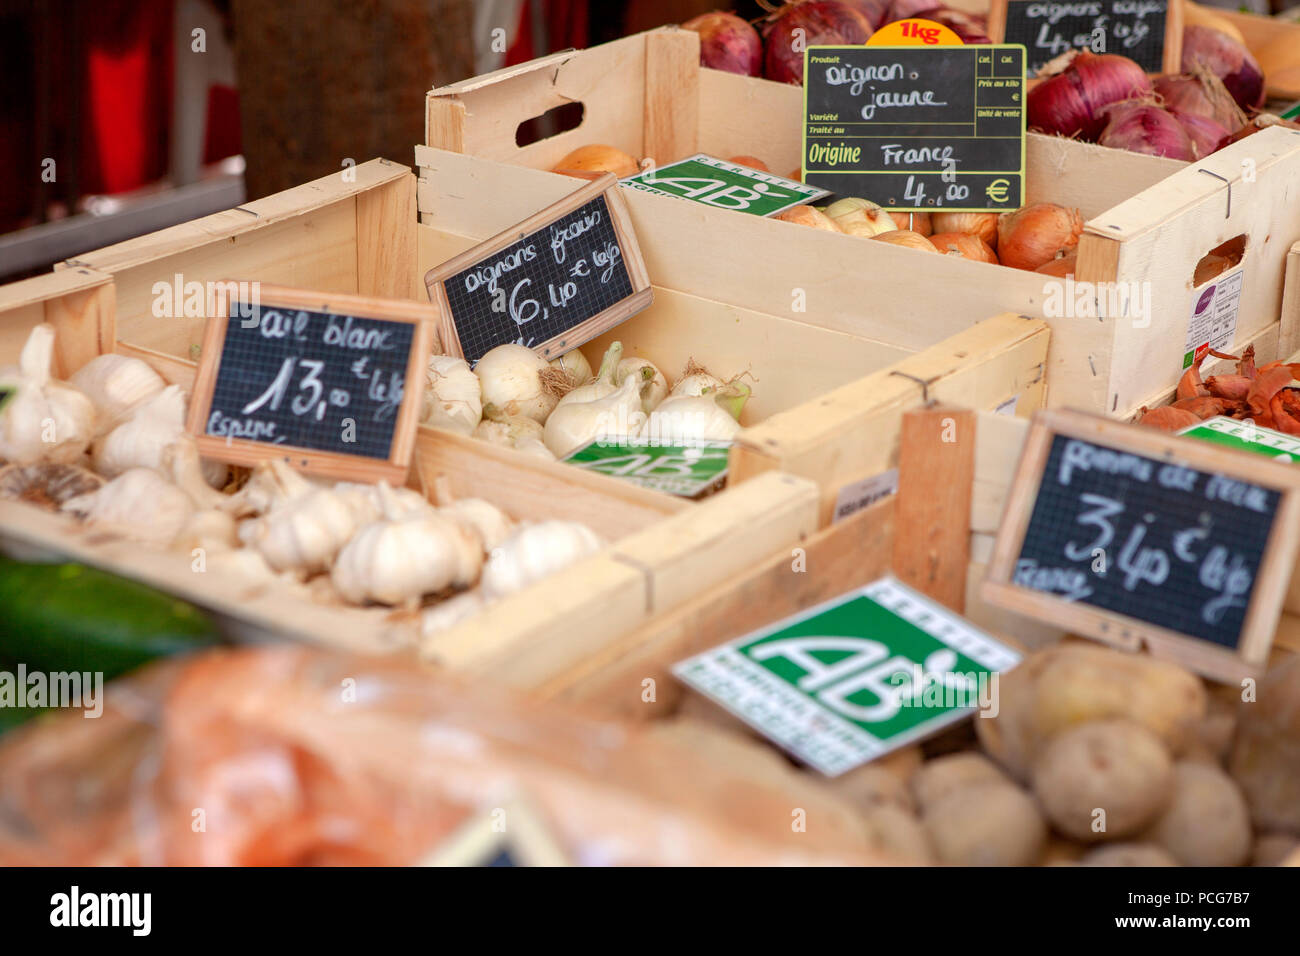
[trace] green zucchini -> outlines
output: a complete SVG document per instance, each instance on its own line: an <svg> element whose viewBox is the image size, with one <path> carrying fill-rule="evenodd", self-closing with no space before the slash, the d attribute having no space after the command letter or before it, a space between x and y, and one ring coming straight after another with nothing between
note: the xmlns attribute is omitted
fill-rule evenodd
<svg viewBox="0 0 1300 956"><path fill-rule="evenodd" d="M219 643L219 634L212 620L197 607L152 588L112 574L74 563L52 564L24 563L0 557L0 657L24 662L29 670L103 672L105 681L159 657L191 651Z"/></svg>

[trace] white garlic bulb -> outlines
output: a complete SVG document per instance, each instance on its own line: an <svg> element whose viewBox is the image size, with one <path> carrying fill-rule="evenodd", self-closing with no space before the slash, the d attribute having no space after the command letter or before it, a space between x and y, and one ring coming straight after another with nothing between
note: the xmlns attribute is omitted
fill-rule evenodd
<svg viewBox="0 0 1300 956"><path fill-rule="evenodd" d="M189 495L154 470L147 468L131 468L112 480L96 491L70 499L63 504L63 510L80 515L92 524L156 546L166 547L176 538L190 519L194 506Z"/></svg>
<svg viewBox="0 0 1300 956"><path fill-rule="evenodd" d="M309 574L327 569L339 551L355 532L364 514L362 496L336 493L333 489L314 485L304 480L305 490L299 490L278 502L264 516L240 524L239 535L244 544L257 549L274 570Z"/></svg>
<svg viewBox="0 0 1300 956"><path fill-rule="evenodd" d="M411 488L392 488L384 480L377 485L341 482L334 484L335 492L348 496L357 495L357 499L348 498L357 507L358 523L364 523L386 514L389 518L403 517L407 515L432 510L433 506L423 495Z"/></svg>
<svg viewBox="0 0 1300 956"><path fill-rule="evenodd" d="M422 640L430 638L478 614L487 604L479 589L461 593L441 601L421 612L420 621L420 636Z"/></svg>
<svg viewBox="0 0 1300 956"><path fill-rule="evenodd" d="M92 457L95 469L101 474L111 478L135 467L161 468L164 450L185 433L184 422L186 404L184 394L178 385L167 387L138 407L128 420L111 431L96 443Z"/></svg>
<svg viewBox="0 0 1300 956"><path fill-rule="evenodd" d="M55 334L52 326L42 323L32 330L21 352L19 365L0 368L0 386L16 389L16 393L0 413L0 458L14 464L26 465L41 462L71 464L79 460L93 437L96 415L94 403L76 388L51 378Z"/></svg>
<svg viewBox="0 0 1300 956"><path fill-rule="evenodd" d="M483 569L480 586L484 596L489 599L498 598L522 589L598 551L604 545L599 537L585 525L572 521L550 520L523 527L493 551Z"/></svg>
<svg viewBox="0 0 1300 956"><path fill-rule="evenodd" d="M422 595L439 592L449 587L467 587L476 581L482 566L483 552L479 539L467 524L433 510L394 519L385 518L364 525L340 551L331 571L331 581L340 594L349 602L360 604L370 601L392 605L418 600Z"/></svg>
<svg viewBox="0 0 1300 956"><path fill-rule="evenodd" d="M432 355L426 371L426 390L423 396L421 423L466 435L471 435L482 416L482 398L479 379L463 359L451 356Z"/></svg>
<svg viewBox="0 0 1300 956"><path fill-rule="evenodd" d="M544 383L541 374L542 370L549 370L549 364L530 349L518 344L506 344L495 347L478 360L474 368L475 375L479 378L483 405L495 405L504 415L521 415L542 423L556 405L557 397Z"/></svg>
<svg viewBox="0 0 1300 956"><path fill-rule="evenodd" d="M454 501L438 509L439 513L468 524L480 539L484 551L489 552L505 541L514 530L514 523L498 508L485 500L476 498L468 498Z"/></svg>
<svg viewBox="0 0 1300 956"><path fill-rule="evenodd" d="M191 552L199 548L208 553L214 553L236 549L239 545L234 517L225 512L208 508L193 511L171 543L172 549L184 552Z"/></svg>
<svg viewBox="0 0 1300 956"><path fill-rule="evenodd" d="M70 383L89 397L97 409L97 436L108 432L129 418L138 407L161 392L167 384L152 367L140 359L114 353L105 353L94 358L70 377Z"/></svg>

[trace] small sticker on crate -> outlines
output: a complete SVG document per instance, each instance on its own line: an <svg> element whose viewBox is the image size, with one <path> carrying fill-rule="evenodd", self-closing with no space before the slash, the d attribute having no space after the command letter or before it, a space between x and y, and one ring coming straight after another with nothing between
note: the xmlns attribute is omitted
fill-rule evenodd
<svg viewBox="0 0 1300 956"><path fill-rule="evenodd" d="M1238 268L1219 277L1204 288L1193 292L1193 300L1182 368L1190 368L1197 355L1210 349L1223 350L1231 344L1235 336L1244 279L1244 269Z"/></svg>

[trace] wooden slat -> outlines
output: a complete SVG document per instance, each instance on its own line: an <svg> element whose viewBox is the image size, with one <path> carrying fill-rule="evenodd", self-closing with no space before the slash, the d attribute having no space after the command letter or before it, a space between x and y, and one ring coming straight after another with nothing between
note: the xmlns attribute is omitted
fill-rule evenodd
<svg viewBox="0 0 1300 956"><path fill-rule="evenodd" d="M1300 239L1291 246L1286 259L1281 324L1277 349L1275 357L1282 358L1293 354L1300 349Z"/></svg>
<svg viewBox="0 0 1300 956"><path fill-rule="evenodd" d="M900 580L959 613L963 613L969 557L971 494L975 469L976 417L973 411L938 405L907 411L902 417L893 560L894 571Z"/></svg>
<svg viewBox="0 0 1300 956"><path fill-rule="evenodd" d="M55 328L53 372L57 378L66 378L94 356L110 349L114 334L115 312L115 291L111 276L82 267L43 275L0 286L0 364L16 364L21 349L32 329L44 321Z"/></svg>
<svg viewBox="0 0 1300 956"><path fill-rule="evenodd" d="M696 153L700 104L700 35L692 30L668 29L646 33L644 93L645 98L643 154L662 165Z"/></svg>
<svg viewBox="0 0 1300 956"><path fill-rule="evenodd" d="M888 572L895 502L890 497L838 524L815 534L798 546L803 554L779 553L753 562L752 567L672 610L659 615L539 688L540 693L589 703L617 716L637 721L658 719L674 711L681 689L669 671L675 662L866 584ZM653 680L654 700L646 699L647 680Z"/></svg>
<svg viewBox="0 0 1300 956"><path fill-rule="evenodd" d="M787 552L815 527L816 489L808 482L775 473L708 499L684 513L617 542L606 561L593 561L567 570L545 582L551 596L543 607L507 599L438 642L438 652L478 678L534 688L552 682L639 625L658 610L671 607L741 575L752 562L778 549ZM572 594L593 588L599 597L580 602ZM497 633L520 635L506 643Z"/></svg>
<svg viewBox="0 0 1300 956"><path fill-rule="evenodd" d="M897 465L899 427L904 410L921 404L927 397L980 409L994 408L1011 397L1022 396L1016 408L1018 415L1030 415L1035 408L1025 397L1028 387L1038 383L1049 344L1045 323L1008 314L989 319L897 365L832 391L805 406L775 415L745 432L731 455L731 475L740 482L772 467L814 479L822 487L821 522L829 522L840 487L878 473Z"/></svg>
<svg viewBox="0 0 1300 956"><path fill-rule="evenodd" d="M415 176L404 176L356 195L357 294L387 298L427 300L420 282L416 265L416 239L417 217L415 201Z"/></svg>

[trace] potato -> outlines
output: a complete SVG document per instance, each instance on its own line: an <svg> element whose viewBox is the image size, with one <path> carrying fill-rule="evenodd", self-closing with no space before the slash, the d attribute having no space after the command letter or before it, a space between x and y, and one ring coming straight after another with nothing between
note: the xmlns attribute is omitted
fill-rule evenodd
<svg viewBox="0 0 1300 956"><path fill-rule="evenodd" d="M1017 667L999 678L997 717L974 719L975 729L986 752L1017 777L1026 781L1035 758L1057 733L1083 723L1111 718L1127 718L1156 735L1173 754L1183 753L1191 731L1207 711L1206 692L1200 679L1173 664L1086 643L1063 644L1032 653Z"/></svg>
<svg viewBox="0 0 1300 956"><path fill-rule="evenodd" d="M1140 724L1125 720L1105 720L1087 723L1060 733L1045 747L1032 769L1033 788L1049 821L1065 836L1089 842L1120 839L1140 831L1168 806L1173 794L1174 775L1172 759L1160 739Z"/></svg>
<svg viewBox="0 0 1300 956"><path fill-rule="evenodd" d="M1037 805L1029 795L1014 785L1002 783L977 783L954 789L935 802L925 813L922 820L940 862L955 865L984 866L1025 866L1036 862L1041 854L1048 833Z"/></svg>
<svg viewBox="0 0 1300 956"><path fill-rule="evenodd" d="M915 805L904 779L889 769L873 762L845 773L838 777L826 781L825 785L838 795L853 802L865 811L884 805L890 805L908 813L913 813Z"/></svg>
<svg viewBox="0 0 1300 956"><path fill-rule="evenodd" d="M1242 794L1228 775L1215 765L1185 760L1175 764L1175 782L1172 802L1148 831L1148 838L1168 851L1181 863L1188 866L1234 866L1243 864L1251 853L1252 839L1248 808Z"/></svg>
<svg viewBox="0 0 1300 956"><path fill-rule="evenodd" d="M1197 722L1192 729L1190 743L1183 757L1221 766L1225 763L1233 742L1237 724L1236 708L1223 702L1216 694L1209 697L1209 706L1207 714Z"/></svg>
<svg viewBox="0 0 1300 956"><path fill-rule="evenodd" d="M978 753L958 753L926 761L912 778L911 787L918 807L924 812L945 796L957 789L976 784L999 783L1013 785L1012 781L989 759Z"/></svg>
<svg viewBox="0 0 1300 956"><path fill-rule="evenodd" d="M1268 670L1258 683L1254 701L1242 701L1238 706L1238 731L1229 761L1229 772L1245 794L1255 826L1263 830L1279 830L1300 834L1300 655L1286 655L1282 661Z"/></svg>
<svg viewBox="0 0 1300 956"><path fill-rule="evenodd" d="M1080 860L1080 865L1092 867L1175 867L1180 865L1177 859L1162 847L1152 843L1122 842L1095 847Z"/></svg>
<svg viewBox="0 0 1300 956"><path fill-rule="evenodd" d="M1271 867L1282 865L1286 858L1300 849L1300 838L1290 834L1280 833L1266 833L1258 836L1255 841L1252 852L1251 865Z"/></svg>
<svg viewBox="0 0 1300 956"><path fill-rule="evenodd" d="M929 864L934 862L934 853L926 829L914 815L893 804L883 804L872 807L863 815L868 832L868 838L874 848L900 862Z"/></svg>

